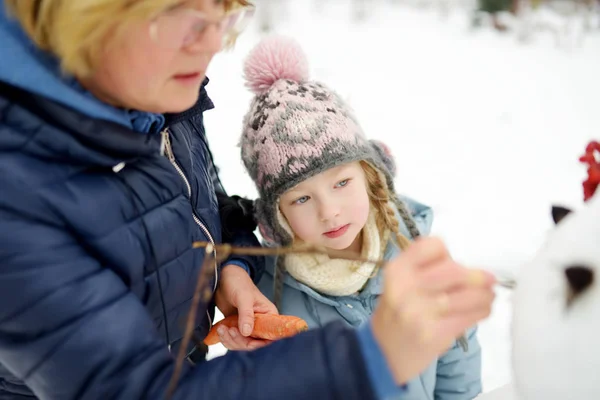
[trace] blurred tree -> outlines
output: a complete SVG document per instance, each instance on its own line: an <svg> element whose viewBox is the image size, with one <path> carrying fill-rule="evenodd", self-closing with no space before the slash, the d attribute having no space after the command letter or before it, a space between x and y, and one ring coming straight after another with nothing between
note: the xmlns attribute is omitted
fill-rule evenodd
<svg viewBox="0 0 600 400"><path fill-rule="evenodd" d="M489 14L492 20L492 24L496 30L501 31L507 30L507 26L502 23L498 18L498 14L502 12L510 12L516 14L518 7L518 0L478 0L478 10Z"/></svg>

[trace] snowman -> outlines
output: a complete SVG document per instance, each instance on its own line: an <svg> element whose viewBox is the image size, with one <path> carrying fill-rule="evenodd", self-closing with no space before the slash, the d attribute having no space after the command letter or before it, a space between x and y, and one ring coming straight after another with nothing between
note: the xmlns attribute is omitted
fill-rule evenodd
<svg viewBox="0 0 600 400"><path fill-rule="evenodd" d="M512 339L513 343L512 358L514 377L512 390L518 400L591 400L600 399L600 339L600 195L593 196L600 179L600 165L593 155L600 150L600 143L592 141L580 160L588 164L588 179L583 183L585 206L575 212L561 207L554 207L552 213L556 226L531 262L524 266L520 274L513 300Z"/></svg>

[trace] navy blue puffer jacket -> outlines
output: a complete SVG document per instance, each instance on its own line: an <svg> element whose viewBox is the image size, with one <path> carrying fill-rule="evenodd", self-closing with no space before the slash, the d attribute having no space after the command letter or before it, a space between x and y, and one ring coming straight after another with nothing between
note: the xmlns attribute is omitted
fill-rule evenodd
<svg viewBox="0 0 600 400"><path fill-rule="evenodd" d="M192 250L192 241L221 241L221 232L216 191L220 190L203 129L201 111L172 118L166 133L142 135L119 124L93 119L49 99L0 82L0 399L42 398L47 399L164 399L197 277L203 258L203 249ZM187 364L174 399L296 399L313 397L323 399L369 399L373 396L355 333L337 324L248 353L231 353L219 359L195 365ZM254 279L261 274L262 260L247 258L239 261L249 266ZM253 234L234 234L234 243L241 245L257 244ZM199 315L198 337L203 337L209 325L209 315ZM204 110L212 106L204 91L197 106Z"/></svg>

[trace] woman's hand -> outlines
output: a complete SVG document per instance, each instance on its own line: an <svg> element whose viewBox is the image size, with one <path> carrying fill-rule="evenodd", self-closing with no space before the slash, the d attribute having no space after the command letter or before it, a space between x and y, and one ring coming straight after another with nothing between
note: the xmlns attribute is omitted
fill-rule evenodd
<svg viewBox="0 0 600 400"><path fill-rule="evenodd" d="M373 315L372 324L373 333L383 352L398 384L404 384L418 375L439 356L449 349L458 337L481 320L489 316L494 296L493 287L495 280L492 275L481 270L467 269L452 260L443 242L434 238L424 238L418 240L396 259L387 264L384 271L385 277L384 290L378 306Z"/></svg>
<svg viewBox="0 0 600 400"><path fill-rule="evenodd" d="M253 282L247 272L238 266L231 264L224 267L221 272L221 276L215 297L216 305L225 316L239 314L239 324L237 328L230 328L222 327L217 330L223 346L230 350L252 350L267 345L271 341L249 338L254 326L254 313L278 314L276 307L259 290Z"/></svg>

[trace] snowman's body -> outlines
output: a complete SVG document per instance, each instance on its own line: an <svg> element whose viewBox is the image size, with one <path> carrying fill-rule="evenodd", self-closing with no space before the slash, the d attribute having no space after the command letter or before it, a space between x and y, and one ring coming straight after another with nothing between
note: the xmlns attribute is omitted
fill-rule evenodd
<svg viewBox="0 0 600 400"><path fill-rule="evenodd" d="M600 271L600 195L596 195L587 202L583 208L571 213L561 220L532 261L522 268L514 297L512 326L514 385L519 400L591 400L600 399Z"/></svg>

